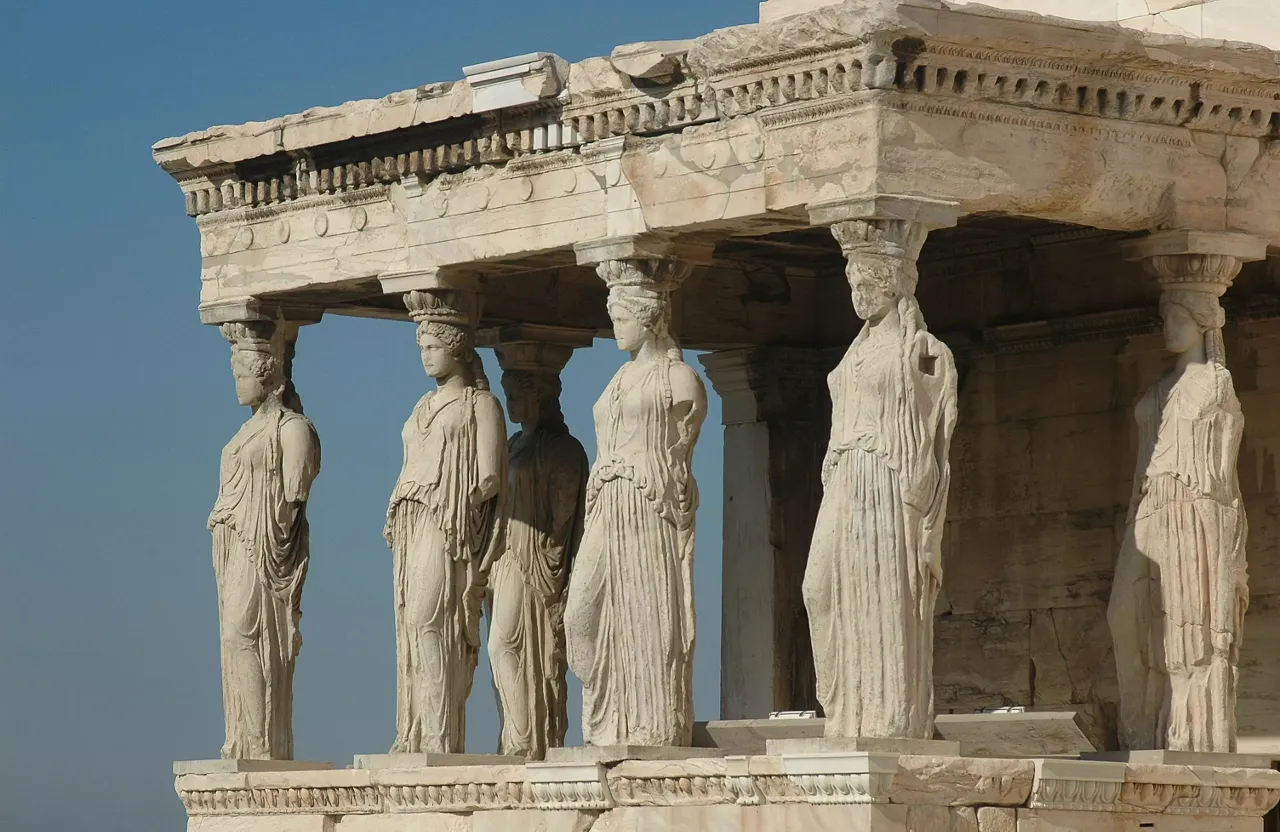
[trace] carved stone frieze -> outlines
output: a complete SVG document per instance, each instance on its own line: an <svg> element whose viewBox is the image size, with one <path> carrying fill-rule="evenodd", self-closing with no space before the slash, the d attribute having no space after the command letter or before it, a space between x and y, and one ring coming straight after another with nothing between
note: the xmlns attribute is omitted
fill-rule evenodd
<svg viewBox="0 0 1280 832"><path fill-rule="evenodd" d="M1265 769L1227 769L1204 766L1174 766L1136 765L1113 762L1047 759L1035 761L1036 775L1029 802L1029 808L1096 812L1248 817L1262 817L1280 801L1280 773Z"/></svg>
<svg viewBox="0 0 1280 832"><path fill-rule="evenodd" d="M489 812L509 809L600 812L623 807L681 807L778 804L895 804L911 806L999 806L1106 813L1240 817L1261 817L1280 801L1280 771L1179 765L1150 765L1058 759L1018 760L831 753L774 757L738 757L661 761L625 761L610 769L599 763L532 763L525 766L475 766L373 771L357 769L220 775L185 775L177 778L176 790L190 816L283 815L315 814L344 815Z"/></svg>

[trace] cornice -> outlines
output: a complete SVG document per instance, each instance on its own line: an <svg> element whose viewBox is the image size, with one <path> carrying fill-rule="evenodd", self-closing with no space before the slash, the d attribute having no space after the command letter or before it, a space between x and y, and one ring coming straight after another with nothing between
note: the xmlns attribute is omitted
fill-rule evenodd
<svg viewBox="0 0 1280 832"><path fill-rule="evenodd" d="M1143 67L1100 64L1098 55L1050 56L925 38L904 58L894 53L892 45L871 37L718 66L706 80L690 80L661 91L632 89L485 117L469 136L424 140L420 149L315 169L302 153L292 172L242 182L234 166L219 164L180 174L189 215L200 216L287 203L309 195L340 193L415 176L423 180L445 173L485 167L537 171L543 156L558 156L548 167L567 165L575 154L606 140L680 132L692 125L756 115L765 128L782 129L851 113L874 100L899 111L1191 149L1195 132L1280 140L1280 83L1246 82L1172 64L1166 72ZM874 90L896 93L879 98L866 96Z"/></svg>

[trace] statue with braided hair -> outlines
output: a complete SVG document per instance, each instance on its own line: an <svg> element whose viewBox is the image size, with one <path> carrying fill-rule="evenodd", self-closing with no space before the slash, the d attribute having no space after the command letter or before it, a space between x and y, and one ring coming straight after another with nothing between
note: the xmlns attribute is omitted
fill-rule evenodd
<svg viewBox="0 0 1280 832"><path fill-rule="evenodd" d="M300 648L301 595L309 563L309 530L305 510L311 486L320 469L320 444L313 425L305 416L289 382L283 326L268 321L224 324L222 331L232 347L232 365L239 402L254 411L222 452L219 493L207 525L213 536L213 556L218 592L226 740L221 753L225 759L289 760L293 758L292 691L295 662Z"/></svg>
<svg viewBox="0 0 1280 832"><path fill-rule="evenodd" d="M493 570L488 651L500 705L502 754L542 761L548 748L563 746L568 724L563 608L568 579L583 531L584 496L589 464L584 448L568 430L560 405L560 370L572 354L572 347L522 342L498 348L508 412L521 429L510 440L507 532L504 551Z"/></svg>
<svg viewBox="0 0 1280 832"><path fill-rule="evenodd" d="M462 753L465 745L465 707L471 688L480 647L479 623L491 565L502 549L507 471L505 420L499 402L491 392L474 345L474 294L417 291L406 294L405 302L418 326L417 338L425 371L438 385L417 403L403 430L404 462L390 502L384 534L393 551L397 673L397 733L392 753Z"/></svg>
<svg viewBox="0 0 1280 832"><path fill-rule="evenodd" d="M949 448L957 417L957 379L952 353L927 330L914 294L917 278L916 260L928 231L922 225L896 220L838 222L832 229L846 256L854 307L864 326L829 379L833 408L832 432L822 471L824 494L814 532L803 587L814 652L819 700L826 713L826 736L932 739L934 731L932 666L934 609L942 578L941 543L950 477Z"/></svg>
<svg viewBox="0 0 1280 832"><path fill-rule="evenodd" d="M1244 421L1230 373L1224 365L1221 331L1225 317L1218 298L1235 272L1229 264L1219 264L1232 273L1224 283L1166 288L1160 301L1166 347L1178 356L1174 369L1162 376L1137 404L1139 455L1130 510L1107 613L1114 644L1120 694L1119 733L1123 748L1210 752L1236 751L1236 682L1244 615L1248 605L1245 547L1247 527L1236 471Z"/></svg>
<svg viewBox="0 0 1280 832"><path fill-rule="evenodd" d="M590 745L688 746L693 736L692 663L694 645L693 554L697 492L691 469L692 454L706 413L706 389L669 332L670 295L688 269L666 260L607 261L597 269L610 288L608 306L618 347L631 354L593 408L598 450L587 484L585 529L569 585L565 614L568 664L583 683L583 737Z"/></svg>

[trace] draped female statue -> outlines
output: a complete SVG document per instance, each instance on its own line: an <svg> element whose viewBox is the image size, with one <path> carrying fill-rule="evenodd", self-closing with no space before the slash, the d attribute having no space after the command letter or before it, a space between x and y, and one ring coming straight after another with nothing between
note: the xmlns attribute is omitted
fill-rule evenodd
<svg viewBox="0 0 1280 832"><path fill-rule="evenodd" d="M303 414L295 393L289 397L296 410L285 405L287 378L283 324L254 322L225 324L221 329L232 347L232 365L239 402L254 411L222 453L218 497L207 524L213 536L213 558L218 591L226 741L220 754L227 759L293 759L292 689L295 661L302 643L299 629L301 596L309 561L309 533L305 508L311 486L320 468L320 446L315 429Z"/></svg>
<svg viewBox="0 0 1280 832"><path fill-rule="evenodd" d="M478 658L480 614L490 564L501 550L507 473L505 422L499 402L491 392L474 345L474 312L461 308L468 295L410 291L405 302L418 325L417 338L425 372L437 381L437 389L423 396L403 428L404 462L390 502L384 534L394 553L394 585L397 668L397 734L392 753L462 753L465 742L465 708Z"/></svg>
<svg viewBox="0 0 1280 832"><path fill-rule="evenodd" d="M588 461L583 447L569 432L560 408L560 371L573 348L522 343L499 351L509 415L522 427L510 440L507 535L504 550L493 571L493 601L489 639L489 654L501 708L501 754L542 760L548 747L562 747L568 726L563 608L570 567L582 536ZM515 353L554 353L552 357L537 354L551 365L517 361Z"/></svg>
<svg viewBox="0 0 1280 832"><path fill-rule="evenodd" d="M1178 356L1175 368L1161 377L1137 404L1139 455L1127 528L1120 552L1108 614L1118 668L1121 743L1128 748L1212 752L1234 752L1236 740L1235 710L1237 667L1248 595L1245 556L1246 523L1236 468L1244 421L1224 357L1220 330L1225 319L1215 291L1165 290L1160 301L1166 347Z"/></svg>
<svg viewBox="0 0 1280 832"><path fill-rule="evenodd" d="M955 366L949 349L928 332L914 295L917 279L916 260L927 232L923 227L900 221L844 221L832 229L846 254L855 311L866 323L829 379L833 408L832 432L822 471L824 494L813 537L803 588L814 650L819 699L825 711L827 737L887 737L933 739L932 651L934 606L942 579L940 547L950 475L948 452L957 416Z"/></svg>
<svg viewBox="0 0 1280 832"><path fill-rule="evenodd" d="M588 745L688 746L692 730L692 664L694 633L692 570L697 492L691 469L691 458L706 411L705 388L669 333L670 294L686 271L668 260L608 261L597 268L610 287L608 306L618 347L631 354L593 408L598 450L587 487L585 531L569 586L566 613L568 662L583 684L583 736Z"/></svg>

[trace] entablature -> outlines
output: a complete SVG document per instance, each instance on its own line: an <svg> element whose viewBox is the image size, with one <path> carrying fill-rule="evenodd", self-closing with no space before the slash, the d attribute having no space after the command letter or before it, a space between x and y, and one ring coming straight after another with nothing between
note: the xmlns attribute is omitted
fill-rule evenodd
<svg viewBox="0 0 1280 832"><path fill-rule="evenodd" d="M922 0L883 0L875 15L838 5L773 23L723 29L689 43L654 45L660 81L628 76L605 58L569 65L539 53L501 66L498 75L538 71L544 87L507 107L477 106L468 81L237 128L220 128L156 145L156 160L179 181L202 235L204 305L233 298L369 285L382 275L463 266L507 275L570 264L574 247L608 238L657 232L705 245L807 228L809 205L870 193L914 194L958 203L961 215L996 213L1131 232L1170 227L1240 231L1280 241L1280 97L1280 66L1275 53L1256 47L1163 38L1117 28Z"/></svg>

